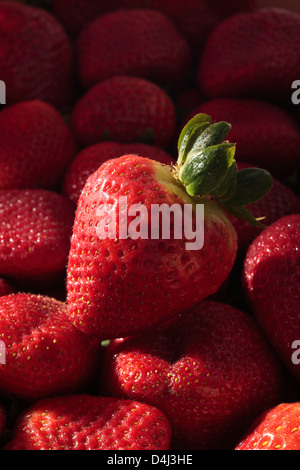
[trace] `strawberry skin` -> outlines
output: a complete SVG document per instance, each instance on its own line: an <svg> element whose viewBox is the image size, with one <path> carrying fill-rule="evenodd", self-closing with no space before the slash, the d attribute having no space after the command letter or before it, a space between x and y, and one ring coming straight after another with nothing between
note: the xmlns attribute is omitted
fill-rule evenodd
<svg viewBox="0 0 300 470"><path fill-rule="evenodd" d="M78 40L76 48L79 78L82 85L88 89L102 81L117 75L141 77L153 81L161 86L173 89L180 89L186 84L190 70L191 56L189 46L170 19L161 12L149 9L131 9L125 10L121 9L98 17L83 30Z"/></svg>
<svg viewBox="0 0 300 470"><path fill-rule="evenodd" d="M0 190L0 274L14 280L27 283L46 282L52 281L65 270L70 246L70 240L74 218L74 207L68 199L52 191L37 189L19 190Z"/></svg>
<svg viewBox="0 0 300 470"><path fill-rule="evenodd" d="M9 282L5 279L1 277L0 278L0 296L8 295L14 293L15 291L15 287Z"/></svg>
<svg viewBox="0 0 300 470"><path fill-rule="evenodd" d="M98 363L99 347L97 343L81 334L67 319L67 304L45 296L19 293L6 296L0 298L0 339L4 342L6 350L6 364L0 364L0 389L2 393L8 394L28 400L34 400L55 394L81 391L89 382L96 369Z"/></svg>
<svg viewBox="0 0 300 470"><path fill-rule="evenodd" d="M0 61L1 79L6 83L7 103L12 104L17 102L38 99L48 102L59 108L68 104L71 98L72 82L73 54L69 40L63 28L53 15L42 9L33 7L16 2L6 1L1 1L0 6Z"/></svg>
<svg viewBox="0 0 300 470"><path fill-rule="evenodd" d="M100 389L111 395L139 400L157 406L167 415L172 427L172 437L171 448L180 449L202 449L231 448L243 429L248 425L264 410L277 403L281 392L281 368L268 343L262 335L253 318L229 305L208 300L204 300L183 313L174 320L140 335L111 341L104 354L100 384Z"/></svg>
<svg viewBox="0 0 300 470"><path fill-rule="evenodd" d="M56 188L61 181L65 171L76 153L76 143L71 131L61 116L53 106L45 102L35 100L18 103L4 108L0 113L0 139L2 143L0 153L0 189L17 189L40 188L51 189Z"/></svg>
<svg viewBox="0 0 300 470"><path fill-rule="evenodd" d="M296 13L283 9L269 8L263 8L252 12L236 14L225 20L216 27L209 36L200 61L198 71L198 81L199 85L207 97L242 97L248 96L268 99L290 105L291 97L291 85L300 72L299 42L300 16Z"/></svg>
<svg viewBox="0 0 300 470"><path fill-rule="evenodd" d="M104 140L108 140L128 143L137 141L156 145L163 148L167 147L171 141L175 128L175 106L167 94L155 84L145 79L134 77L118 76L106 80L94 86L79 99L72 113L72 127L78 139L85 147Z"/></svg>
<svg viewBox="0 0 300 470"><path fill-rule="evenodd" d="M202 250L186 250L187 238L178 239L174 238L174 227L170 232L170 240L157 239L107 238L100 239L96 231L101 217L97 213L99 207L104 204L113 204L117 214L120 209L119 197L127 197L127 207L140 203L144 204L150 214L152 204L181 204L193 204L193 199L189 197L184 188L174 177L171 168L153 160L134 155L126 155L108 161L89 177L79 199L74 225L68 264L67 282L69 311L70 318L79 329L103 339L115 338L130 334L167 320L203 298L216 292L228 275L235 260L237 245L236 233L225 214L210 200L205 199L204 244ZM117 234L119 231L119 218L117 217Z"/></svg>
<svg viewBox="0 0 300 470"><path fill-rule="evenodd" d="M281 107L275 104L264 100L245 98L217 98L203 102L190 113L187 120L197 113L206 113L212 116L214 123L222 119L231 123L232 127L228 135L229 139L237 144L236 157L238 162L245 162L257 165L270 171L271 174L281 180L294 174L299 164L300 133L298 123L294 116Z"/></svg>
<svg viewBox="0 0 300 470"><path fill-rule="evenodd" d="M126 154L134 154L139 155L167 164L175 163L173 157L167 152L159 147L140 143L131 143L127 144L116 142L100 142L100 143L87 147L79 152L75 159L73 160L66 173L63 184L63 194L71 200L76 206L81 192L89 176L93 174L104 162L110 159L119 157Z"/></svg>
<svg viewBox="0 0 300 470"><path fill-rule="evenodd" d="M14 437L6 446L4 450L168 450L171 431L169 423L164 414L156 408L133 400L121 400L109 397L103 397L81 394L40 400L24 412L17 422Z"/></svg>
<svg viewBox="0 0 300 470"><path fill-rule="evenodd" d="M300 366L292 358L294 351L293 342L299 340L300 336L299 306L300 298L300 213L282 217L264 230L252 243L247 252L244 263L243 281L246 295L259 324L288 370L296 379L300 381Z"/></svg>
<svg viewBox="0 0 300 470"><path fill-rule="evenodd" d="M0 438L6 426L6 418L7 420L6 412L5 408L0 403Z"/></svg>
<svg viewBox="0 0 300 470"><path fill-rule="evenodd" d="M235 450L299 450L300 446L300 428L299 424L300 408L300 402L295 402L293 403L282 403L269 410L265 411L260 417L256 419L251 428L240 443L237 445Z"/></svg>

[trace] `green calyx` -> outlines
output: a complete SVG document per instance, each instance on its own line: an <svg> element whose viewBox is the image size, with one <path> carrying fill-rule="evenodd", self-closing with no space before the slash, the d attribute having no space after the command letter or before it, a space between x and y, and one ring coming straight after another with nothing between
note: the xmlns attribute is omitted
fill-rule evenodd
<svg viewBox="0 0 300 470"><path fill-rule="evenodd" d="M196 114L186 125L179 136L178 145L178 158L176 168L176 177L185 187L188 194L193 197L207 197L214 200L225 211L238 218L245 220L253 226L264 227L260 219L255 218L246 207L251 204L261 199L271 190L273 181L269 171L257 168L249 168L238 170L235 158L236 145L225 140L231 128L230 124L223 121L213 124L210 116L206 114Z"/></svg>

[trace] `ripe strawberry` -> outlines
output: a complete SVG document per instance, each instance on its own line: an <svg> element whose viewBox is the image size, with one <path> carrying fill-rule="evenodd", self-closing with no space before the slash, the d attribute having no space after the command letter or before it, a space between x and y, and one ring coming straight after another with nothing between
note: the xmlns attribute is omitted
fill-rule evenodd
<svg viewBox="0 0 300 470"><path fill-rule="evenodd" d="M225 20L216 27L210 35L205 46L200 62L198 72L198 82L202 90L209 97L249 97L266 98L287 104L291 103L291 86L300 72L299 41L300 15L284 9L266 8L246 13L239 13Z"/></svg>
<svg viewBox="0 0 300 470"><path fill-rule="evenodd" d="M80 151L69 167L64 178L63 189L63 194L71 200L75 204L77 204L78 199L88 177L92 174L106 161L113 158L119 157L125 154L137 154L169 165L175 162L170 154L164 150L158 147L141 143L133 143L105 142L101 142L86 148Z"/></svg>
<svg viewBox="0 0 300 470"><path fill-rule="evenodd" d="M9 282L5 279L1 277L0 278L0 296L3 296L11 294L15 292L15 287Z"/></svg>
<svg viewBox="0 0 300 470"><path fill-rule="evenodd" d="M223 141L228 132L230 126L223 122L213 125L208 115L199 115L183 129L178 143L179 155L176 166L167 166L150 159L130 154L107 161L89 177L79 198L69 254L67 287L70 318L79 329L104 339L132 334L173 317L196 302L216 292L227 277L234 263L237 246L236 232L221 207L247 218L253 223L257 223L240 204L240 196L243 203L248 201L249 193L244 194L244 187L248 188L247 174L237 175L234 157L234 145ZM270 188L270 175L266 172L258 170L258 190L261 198ZM163 207L169 209L169 220L157 221L154 211ZM204 217L200 212L204 205ZM188 229L195 231L189 235ZM185 245L192 240L192 245Z"/></svg>
<svg viewBox="0 0 300 470"><path fill-rule="evenodd" d="M82 30L92 21L98 17L112 11L119 9L138 8L147 7L151 0L76 0L76 2L73 0L53 0L52 4L53 12L57 19L61 22L72 39L77 38Z"/></svg>
<svg viewBox="0 0 300 470"><path fill-rule="evenodd" d="M1 79L6 83L7 103L11 104L22 101L37 99L48 102L57 107L65 106L70 101L72 85L73 53L67 36L61 25L52 14L42 9L33 7L16 2L6 1L0 1L0 61Z"/></svg>
<svg viewBox="0 0 300 470"><path fill-rule="evenodd" d="M6 347L6 364L0 364L0 388L1 392L28 400L35 400L39 398L59 394L71 393L84 390L92 378L98 364L99 348L98 344L90 338L87 338L74 327L67 319L67 304L48 297L21 293L0 297L0 337Z"/></svg>
<svg viewBox="0 0 300 470"><path fill-rule="evenodd" d="M241 442L237 445L235 450L299 450L300 446L300 428L299 424L300 408L300 402L295 402L293 403L281 403L271 409L266 411L258 418L255 421Z"/></svg>
<svg viewBox="0 0 300 470"><path fill-rule="evenodd" d="M70 244L70 240L74 218L74 207L68 199L56 193L45 190L33 189L29 190L0 190L0 275L22 282L30 283L49 282L55 280L60 274L65 272Z"/></svg>
<svg viewBox="0 0 300 470"><path fill-rule="evenodd" d="M292 190L276 178L273 178L273 184L269 193L261 200L250 205L249 208L252 214L257 218L264 217L263 223L268 226L282 217L296 213L300 213L300 197L295 194ZM261 233L262 228L251 226L245 221L229 216L230 219L238 235L238 246L239 252L243 257L252 241ZM252 165L239 162L237 167L240 169L252 167Z"/></svg>
<svg viewBox="0 0 300 470"><path fill-rule="evenodd" d="M186 311L172 322L160 326L141 335L112 341L105 352L102 371L101 382L105 388L105 392L115 396L139 400L159 407L167 416L172 426L172 438L171 447L177 449L200 449L231 448L242 430L265 409L276 404L281 392L281 370L276 357L252 318L246 314L226 304L206 300Z"/></svg>
<svg viewBox="0 0 300 470"><path fill-rule="evenodd" d="M185 0L151 0L151 7L156 8L165 13L174 23L179 30L187 40L197 55L201 52L207 38L212 30L216 27L219 22L237 12L246 11L251 11L254 7L254 2L251 0L230 0L225 3L218 0L189 0L188 2Z"/></svg>
<svg viewBox="0 0 300 470"><path fill-rule="evenodd" d="M259 324L290 373L300 380L300 368L298 359L293 356L298 354L294 343L300 339L299 305L300 299L300 213L282 217L264 230L251 244L246 255L244 265L244 275L245 291Z"/></svg>
<svg viewBox="0 0 300 470"><path fill-rule="evenodd" d="M102 397L82 394L62 397L47 398L39 401L25 411L17 422L13 439L6 445L5 450L168 450L171 432L169 422L163 413L156 408L133 400L121 400L109 397Z"/></svg>
<svg viewBox="0 0 300 470"><path fill-rule="evenodd" d="M126 143L138 141L153 144L163 148L168 146L173 136L175 125L175 106L167 94L155 84L142 78L119 76L104 81L90 89L77 103L73 110L72 117L72 123L76 136L84 146L92 145L103 140L112 140Z"/></svg>
<svg viewBox="0 0 300 470"><path fill-rule="evenodd" d="M170 19L161 12L149 9L131 9L127 10L118 10L99 17L90 23L82 32L78 40L76 48L79 80L84 87L89 88L108 78L119 75L141 77L173 90L182 89L187 82L190 72L191 55L189 47L186 41L181 35Z"/></svg>
<svg viewBox="0 0 300 470"><path fill-rule="evenodd" d="M42 188L53 189L60 183L67 167L75 156L76 148L75 139L66 123L54 107L46 102L35 100L22 102L6 107L0 113L0 139L2 143L0 151L0 189Z"/></svg>
<svg viewBox="0 0 300 470"><path fill-rule="evenodd" d="M281 180L294 174L300 161L300 132L298 123L295 117L281 107L273 103L263 100L243 98L217 98L205 102L196 107L187 117L186 121L196 114L201 113L206 113L212 116L213 121L218 121L224 119L232 124L232 128L229 134L229 139L237 144L236 161L247 162L267 169L275 176Z"/></svg>

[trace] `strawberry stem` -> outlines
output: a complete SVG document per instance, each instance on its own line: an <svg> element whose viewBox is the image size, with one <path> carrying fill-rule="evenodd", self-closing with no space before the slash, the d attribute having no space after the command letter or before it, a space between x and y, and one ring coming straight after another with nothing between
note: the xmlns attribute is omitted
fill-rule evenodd
<svg viewBox="0 0 300 470"><path fill-rule="evenodd" d="M264 227L261 222L262 218L254 218L250 211L245 207L261 199L271 190L273 181L269 172L259 168L249 168L238 171L235 159L236 144L224 141L231 128L230 124L224 121L212 123L211 117L206 114L197 114L184 127L179 137L178 144L178 155L176 176L185 187L188 194L193 197L208 197L215 200L223 210L255 226Z"/></svg>

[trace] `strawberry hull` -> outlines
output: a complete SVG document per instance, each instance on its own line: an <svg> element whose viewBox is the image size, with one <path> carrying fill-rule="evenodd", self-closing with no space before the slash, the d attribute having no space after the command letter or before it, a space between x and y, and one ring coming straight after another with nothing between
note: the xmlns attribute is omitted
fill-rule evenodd
<svg viewBox="0 0 300 470"><path fill-rule="evenodd" d="M142 204L151 215L152 204L165 204L169 207L176 203L182 208L184 204L193 207L193 225L196 225L195 206L195 198L191 198L185 191L183 186L174 176L172 168L151 160L133 155L126 155L104 164L89 178L80 197L74 224L68 266L68 298L70 318L79 329L102 339L115 338L135 333L157 324L168 320L196 302L216 292L227 277L234 263L237 247L237 238L234 228L220 209L208 199L196 201L204 204L204 243L201 249L186 250L186 244L191 241L183 235L181 239L175 239L176 219L170 218L170 239L139 238L135 239L118 237L120 229L119 216L123 209L119 204L120 198L126 197L128 209L135 204ZM99 239L99 226L108 218L116 221L114 237ZM97 216L105 204L114 206L111 211ZM130 225L134 217L128 217L126 236L130 230ZM152 219L148 218L148 223L152 227Z"/></svg>

